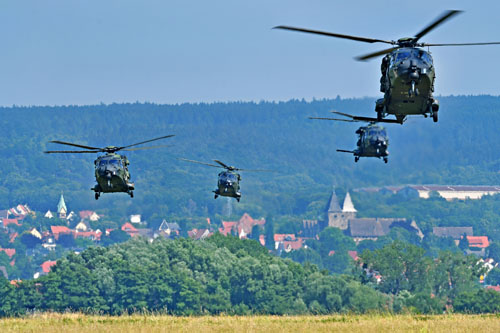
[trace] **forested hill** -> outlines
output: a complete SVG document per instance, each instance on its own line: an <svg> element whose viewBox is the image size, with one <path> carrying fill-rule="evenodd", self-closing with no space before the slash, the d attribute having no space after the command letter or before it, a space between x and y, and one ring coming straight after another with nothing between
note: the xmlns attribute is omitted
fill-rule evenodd
<svg viewBox="0 0 500 333"><path fill-rule="evenodd" d="M214 200L211 191L215 188L218 171L213 168L190 164L176 159L182 157L208 162L215 158L242 168L275 170L271 173L242 173L242 202L233 206L233 214L246 211L256 215L302 214L324 207L333 184L345 189L353 187L410 183L461 184L500 184L500 97L484 96L439 97L441 107L439 124L419 116L412 118L404 125L387 124L390 140L388 165L377 159L363 159L355 165L351 155L336 152L336 148L353 149L356 142L355 131L359 125L307 119L308 116L328 116L331 109L352 114L374 116L374 99L337 99L308 102L302 101L249 103L245 102L169 105L141 104L121 104L86 106L40 107L13 107L0 109L0 121L2 132L0 139L0 208L4 209L18 203L27 203L35 210L53 209L62 191L71 210L88 209L112 210L117 214L143 213L147 217L170 216L209 216L222 212L227 203L225 199ZM94 146L125 145L168 134L177 135L166 142L174 147L128 153L132 177L136 184L135 199L122 195L104 195L96 203L90 190L93 185L93 156L89 154L63 155L44 155L42 150L62 148L46 143L50 140L63 140Z"/></svg>

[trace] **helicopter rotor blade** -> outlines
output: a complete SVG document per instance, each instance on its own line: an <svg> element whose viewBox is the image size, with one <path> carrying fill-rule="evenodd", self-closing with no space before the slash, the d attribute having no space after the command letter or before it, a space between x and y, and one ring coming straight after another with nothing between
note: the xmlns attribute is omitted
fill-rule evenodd
<svg viewBox="0 0 500 333"><path fill-rule="evenodd" d="M100 150L97 150L93 151L45 151L43 152L47 154L58 153L97 153L101 152Z"/></svg>
<svg viewBox="0 0 500 333"><path fill-rule="evenodd" d="M228 166L222 162L218 160L214 160L216 159L213 160L224 168L229 169L227 170L231 169L238 170L238 169Z"/></svg>
<svg viewBox="0 0 500 333"><path fill-rule="evenodd" d="M362 56L358 56L353 59L360 61L365 61L379 56L384 55L393 51L397 49L395 48L388 48L390 49L386 49L379 51L367 54Z"/></svg>
<svg viewBox="0 0 500 333"><path fill-rule="evenodd" d="M457 10L449 10L444 12L441 16L436 19L422 30L414 36L413 42L417 42L419 39L444 22L454 16L462 12L463 11Z"/></svg>
<svg viewBox="0 0 500 333"><path fill-rule="evenodd" d="M368 38L356 36L333 33L309 29L307 29L281 25L273 27L273 29L278 29L294 31L314 34L345 39L369 43L377 43L377 42L390 44L394 45L396 43L393 41L389 41L385 40Z"/></svg>
<svg viewBox="0 0 500 333"><path fill-rule="evenodd" d="M234 170L238 171L251 172L275 172L274 170L270 170L256 169L241 169L235 168Z"/></svg>
<svg viewBox="0 0 500 333"><path fill-rule="evenodd" d="M221 166L217 165L215 165L207 163L197 161L183 158L176 158L180 160L189 162L203 165L219 168L221 168Z"/></svg>
<svg viewBox="0 0 500 333"><path fill-rule="evenodd" d="M160 148L168 147L172 147L174 145L156 145L158 146L141 147L125 149L121 149L121 150L126 151L131 151L144 150Z"/></svg>
<svg viewBox="0 0 500 333"><path fill-rule="evenodd" d="M353 116L349 114L343 113L338 111L332 110L333 111L329 111L332 113L344 116L350 118L354 120L355 116Z"/></svg>
<svg viewBox="0 0 500 333"><path fill-rule="evenodd" d="M469 46L488 45L496 45L500 44L500 42L481 42L477 43L438 43L434 44L430 43L424 43L420 45L423 47L428 47L433 46L431 47L438 46Z"/></svg>
<svg viewBox="0 0 500 333"><path fill-rule="evenodd" d="M308 119L312 119L327 120L339 121L348 122L359 122L356 120L343 119L333 118L317 117L308 117Z"/></svg>
<svg viewBox="0 0 500 333"><path fill-rule="evenodd" d="M49 142L59 144L72 146L85 149L96 150L102 150L102 148L86 146L84 145L77 144L66 142L61 141L57 140L49 141Z"/></svg>
<svg viewBox="0 0 500 333"><path fill-rule="evenodd" d="M126 148L127 148L138 145L154 141L163 139L168 138L175 136L176 135L166 135L168 136L164 136L148 140L142 142L136 143L129 145L121 147L116 147L118 148L114 151L122 150Z"/></svg>

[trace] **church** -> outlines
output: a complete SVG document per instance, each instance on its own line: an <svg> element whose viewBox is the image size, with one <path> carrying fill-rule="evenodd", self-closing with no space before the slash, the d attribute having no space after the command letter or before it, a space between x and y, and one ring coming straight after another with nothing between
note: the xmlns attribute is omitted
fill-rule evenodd
<svg viewBox="0 0 500 333"><path fill-rule="evenodd" d="M354 206L349 191L345 196L342 207L334 189L329 201L327 213L328 219L324 223L308 220L304 220L303 225L303 232L306 237L314 237L325 227L334 227L343 230L345 234L351 236L356 243L369 239L375 240L379 237L387 235L390 232L391 228L400 227L417 234L422 239L423 234L417 225L415 221L410 221L404 218L357 218L357 211Z"/></svg>

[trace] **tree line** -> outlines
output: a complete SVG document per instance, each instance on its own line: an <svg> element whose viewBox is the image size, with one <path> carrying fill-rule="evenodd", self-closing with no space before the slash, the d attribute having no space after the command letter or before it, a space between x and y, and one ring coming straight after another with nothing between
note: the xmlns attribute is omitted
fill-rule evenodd
<svg viewBox="0 0 500 333"><path fill-rule="evenodd" d="M118 314L146 311L179 315L226 314L322 314L352 312L401 312L440 313L445 310L464 312L498 312L500 308L500 294L494 291L485 291L479 284L477 279L482 270L471 257L465 257L459 253L444 253L435 261L423 255L422 250L411 244L395 242L375 251L366 250L361 256L363 267L356 265L350 274L333 275L311 263L301 264L274 256L255 240L241 240L232 236L215 235L204 241L194 241L189 239L157 240L151 243L143 239L136 239L106 247L91 247L78 255L71 253L59 260L48 275L12 284L0 277L0 316L10 316L42 311L75 311L87 313ZM382 281L378 283L370 272L376 272L382 276Z"/></svg>

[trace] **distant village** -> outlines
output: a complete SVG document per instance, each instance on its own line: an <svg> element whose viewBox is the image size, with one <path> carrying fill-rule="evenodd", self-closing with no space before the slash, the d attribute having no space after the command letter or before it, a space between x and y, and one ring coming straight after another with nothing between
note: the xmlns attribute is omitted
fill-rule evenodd
<svg viewBox="0 0 500 333"><path fill-rule="evenodd" d="M343 199L342 205L333 189L328 205L326 221L303 220L299 233L274 234L272 247L278 255L306 247L306 239L318 239L320 232L327 227L338 228L353 239L357 244L364 240L375 240L386 235L395 227L403 228L423 239L423 234L416 222L401 218L382 217L358 218L356 209L348 192ZM96 212L88 210L77 212L69 211L62 194L54 212L48 210L43 216L47 219L60 222L45 228L33 226L22 232L37 240L46 254L56 250L64 239L84 239L91 244L100 244L104 237L109 237L116 229L93 230L91 224L102 218ZM431 192L436 193L447 200L479 199L483 196L500 193L500 188L487 186L411 186L401 187L363 188L355 191L400 193L404 195L428 198ZM206 227L188 230L187 235L194 240L203 240L217 233L227 236L232 235L242 239L250 238L255 229L260 231L258 237L252 237L259 241L262 246L266 246L266 238L263 232L267 221L263 218L256 219L245 213L238 221L222 221L221 225L212 224L209 218L206 219ZM458 244L463 237L467 237L469 248L466 253L477 255L491 269L498 264L485 257L489 241L487 235L475 235L472 226L462 227L433 227L434 236L451 238ZM168 238L179 238L182 230L177 223L163 220L157 229L147 228L140 215L130 215L128 221L119 226L119 230L131 237L143 237L151 241L159 237ZM20 236L18 231L28 217L37 215L27 204L20 204L15 207L0 211L0 232L7 236L9 243L13 243ZM33 275L34 279L47 273L56 262L56 259L43 261ZM4 245L0 250L8 256L10 266L16 266L16 249ZM6 267L0 265L0 273L9 279ZM356 261L359 254L355 251L349 251L349 255ZM26 255L38 255L27 250ZM84 249L72 248L77 253ZM331 251L328 255L335 255L335 251Z"/></svg>

